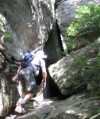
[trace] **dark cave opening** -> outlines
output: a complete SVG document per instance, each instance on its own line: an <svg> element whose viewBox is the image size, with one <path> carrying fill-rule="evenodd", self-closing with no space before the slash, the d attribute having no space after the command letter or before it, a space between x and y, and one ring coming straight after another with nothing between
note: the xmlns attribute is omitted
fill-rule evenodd
<svg viewBox="0 0 100 119"><path fill-rule="evenodd" d="M47 55L47 59L45 59L47 68L47 70L49 66L55 63L62 58L62 52L64 51L61 39L61 35L60 35L61 33L59 28L58 25L57 21L56 20L53 26L53 28L49 34L49 37L46 43L45 42L44 50ZM49 72L48 71L48 76L47 80L46 89L44 91L44 98L56 97L60 95L61 95L58 87L54 81L50 76Z"/></svg>

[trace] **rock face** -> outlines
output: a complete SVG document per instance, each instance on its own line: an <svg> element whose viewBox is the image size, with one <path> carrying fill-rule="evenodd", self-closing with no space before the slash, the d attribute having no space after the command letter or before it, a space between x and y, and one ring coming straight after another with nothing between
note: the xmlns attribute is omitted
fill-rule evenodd
<svg viewBox="0 0 100 119"><path fill-rule="evenodd" d="M81 84L80 80L75 80L73 77L74 74L77 74L78 70L77 70L73 67L74 59L77 54L77 53L81 53L85 54L88 50L87 46L85 49L87 50L82 49L82 50L68 56L64 57L61 61L57 62L62 56L63 50L64 52L63 45L63 40L68 40L68 37L66 37L66 27L68 27L71 22L75 20L75 12L77 6L91 3L100 4L100 0L11 0L0 0L0 116L4 116L8 114L11 108L16 101L18 97L17 95L15 100L13 97L18 94L15 84L12 83L11 79L14 75L16 71L17 61L15 61L19 59L19 53L28 50L33 50L37 48L38 47L42 47L42 48L48 56L46 63L47 61L47 67L52 64L56 62L58 63L54 65L53 65L49 68L49 72L51 76L51 77L56 84L56 85L59 89L62 95L69 95L80 90L81 90L81 85L84 89L87 85L88 84ZM92 48L88 49L92 51ZM58 115L57 119L59 117L59 113ZM49 82L52 82L49 80L48 78ZM55 115L54 118L56 118ZM76 81L78 82L73 82Z"/></svg>
<svg viewBox="0 0 100 119"><path fill-rule="evenodd" d="M4 83L4 79L8 81L9 94L11 91L11 79L14 74L16 71L15 59L19 60L19 56L20 52L23 52L27 50L34 50L39 47L41 47L45 50L47 55L50 55L47 57L53 57L52 59L52 63L57 61L57 60L61 58L62 45L60 44L60 40L61 40L57 31L56 25L57 23L56 22L54 10L54 1L50 1L42 0L44 1L34 0L27 0L29 1L23 0L12 0L14 1L6 0L1 0L0 3L0 53L1 51L0 57L1 59L0 64L0 68L1 72L0 73L1 79ZM7 109L5 109L4 102L3 98L5 98L9 100L11 100L9 96L4 94L3 91L2 89L0 93L1 96L3 92L3 95L0 103L2 108L0 112L0 116L5 115L10 111L8 111L8 107L10 108L12 105L12 103L8 103L7 106L8 106ZM2 88L5 90L6 89L5 82L2 86L2 82L0 82L1 86L1 90ZM54 44L52 45L48 45L52 42ZM9 77L8 78L8 73L10 73ZM46 47L45 43L48 44ZM50 64L51 64L51 62L47 63ZM53 53L50 52L54 51L53 52ZM4 112L6 113L1 113ZM4 74L4 78L3 76ZM3 104L2 102L3 100Z"/></svg>
<svg viewBox="0 0 100 119"><path fill-rule="evenodd" d="M4 25L4 30L10 33L11 35L11 40L8 41L7 39L5 42L5 44L7 44L9 50L11 55L12 55L18 59L19 55L19 54L21 51L25 51L29 49L29 50L33 50L38 47L41 46L43 47L45 42L47 41L49 37L50 32L53 30L53 27L56 22L55 23L54 12L54 5L50 1L46 1L30 0L28 2L23 0L19 1L13 0L15 1L5 1L1 0L0 10L1 12L2 17L4 17L6 21L6 22ZM54 40L56 42L58 42L58 46L57 46L60 50L59 42L57 34L59 33L55 32L54 32L56 37L48 40ZM59 52L54 53L59 55ZM58 57L58 58L59 59L61 56ZM52 34L53 36L55 35L53 34ZM55 50L56 52L56 47ZM53 47L55 47L54 45Z"/></svg>

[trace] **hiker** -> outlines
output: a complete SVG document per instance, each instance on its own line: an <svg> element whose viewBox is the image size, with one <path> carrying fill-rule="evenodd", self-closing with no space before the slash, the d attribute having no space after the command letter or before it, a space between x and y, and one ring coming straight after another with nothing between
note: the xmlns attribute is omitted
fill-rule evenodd
<svg viewBox="0 0 100 119"><path fill-rule="evenodd" d="M42 57L40 57L41 53L41 50L39 55L39 53L36 54L38 55L33 55L33 54L29 52L23 53L21 54L20 59L21 62L19 67L18 68L16 75L12 78L12 82L13 80L14 82L18 79L20 82L22 86L22 92L21 96L17 102L16 105L15 111L19 113L21 113L25 111L25 105L31 98L36 96L37 90L36 78L39 74L41 70L42 72L42 88L45 88L46 84L46 80L47 74L46 69L45 62L42 55ZM19 105L21 109L18 109L18 107Z"/></svg>

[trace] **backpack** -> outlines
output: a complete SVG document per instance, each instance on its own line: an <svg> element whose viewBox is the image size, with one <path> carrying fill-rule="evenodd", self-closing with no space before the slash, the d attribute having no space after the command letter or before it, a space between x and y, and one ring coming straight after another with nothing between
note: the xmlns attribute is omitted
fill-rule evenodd
<svg viewBox="0 0 100 119"><path fill-rule="evenodd" d="M47 57L42 50L38 50L38 51L33 52L35 51L31 52L27 51L28 52L21 53L20 58L20 59L22 63L22 68L24 68L28 66L32 66L31 63L31 61L35 58L33 57L38 57L43 59Z"/></svg>

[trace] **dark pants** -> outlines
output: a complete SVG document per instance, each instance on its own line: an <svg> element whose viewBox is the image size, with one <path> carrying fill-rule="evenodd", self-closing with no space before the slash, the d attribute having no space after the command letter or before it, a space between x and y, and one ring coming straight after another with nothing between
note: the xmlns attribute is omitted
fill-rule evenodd
<svg viewBox="0 0 100 119"><path fill-rule="evenodd" d="M28 66L28 67L21 69L19 75L19 79L20 85L22 89L22 92L27 92L36 93L37 91L37 89L35 77L33 73L33 69L32 71L31 67Z"/></svg>

